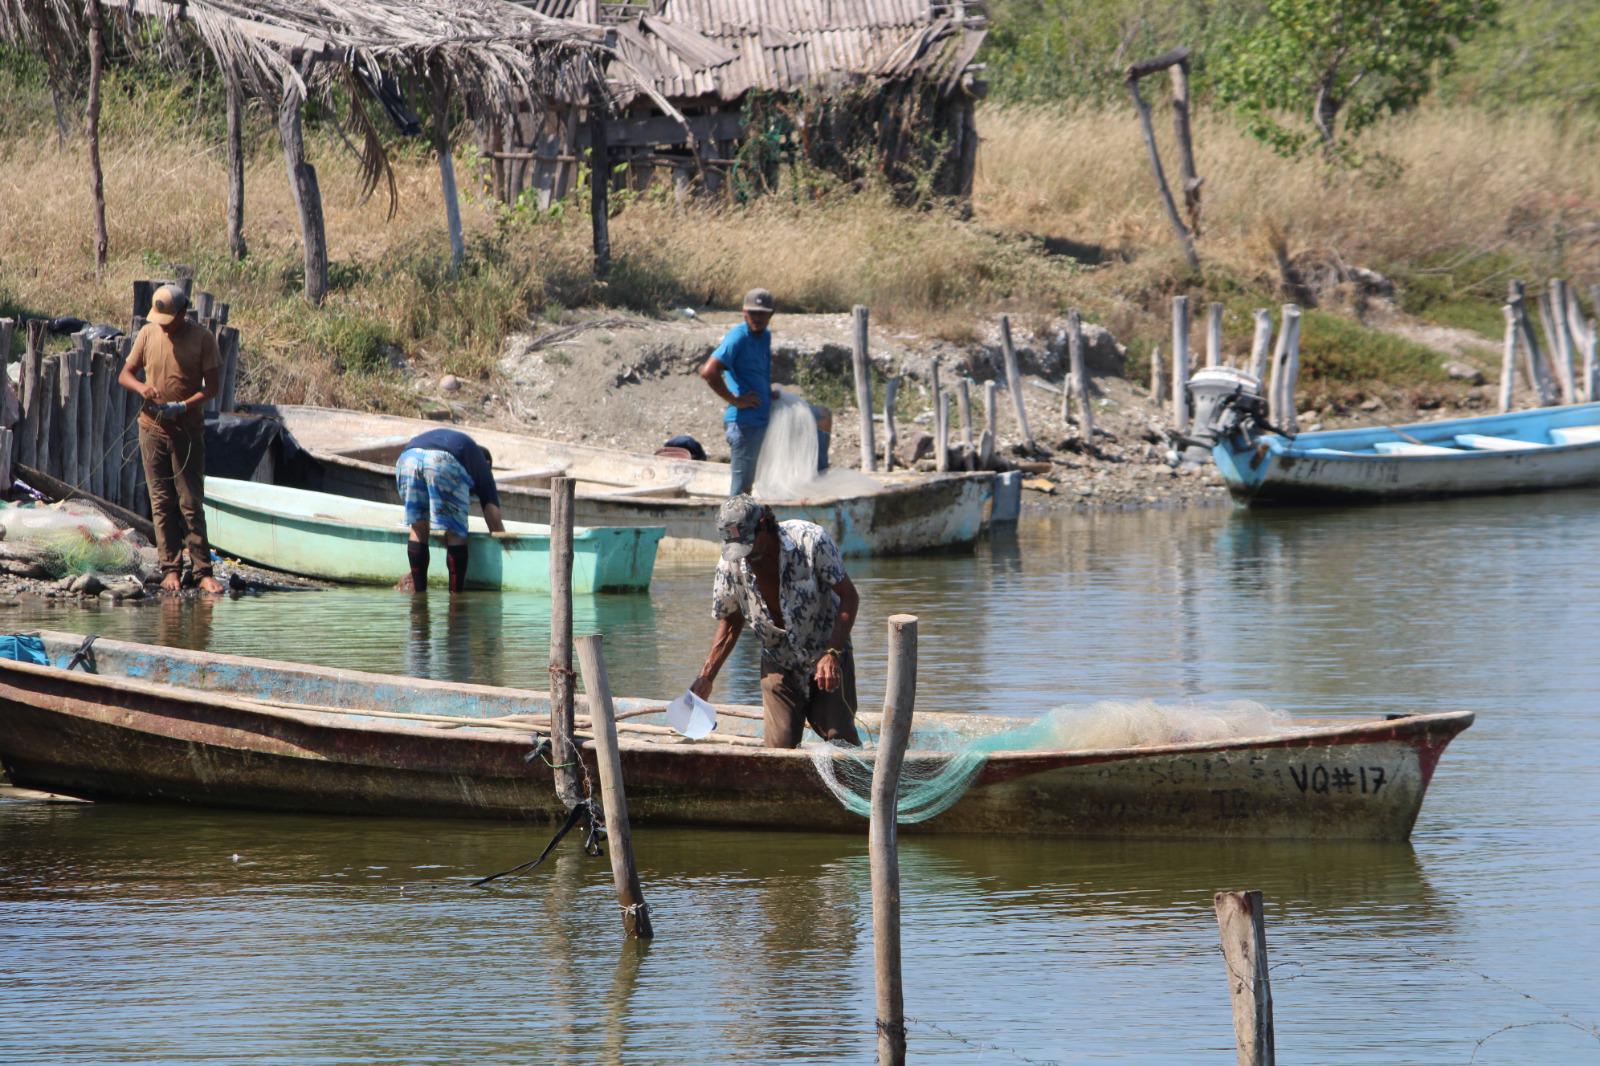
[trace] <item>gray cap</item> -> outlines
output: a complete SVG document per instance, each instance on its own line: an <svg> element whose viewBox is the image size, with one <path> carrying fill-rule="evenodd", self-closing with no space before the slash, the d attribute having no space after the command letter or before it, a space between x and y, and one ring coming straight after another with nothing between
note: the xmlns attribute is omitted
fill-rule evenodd
<svg viewBox="0 0 1600 1066"><path fill-rule="evenodd" d="M718 516L718 525L723 535L722 558L734 563L749 555L754 545L760 520L767 508L748 495L741 494L728 499L721 506Z"/></svg>
<svg viewBox="0 0 1600 1066"><path fill-rule="evenodd" d="M774 299L770 291L764 288L754 288L747 293L743 302L743 310L750 311L772 313L775 309Z"/></svg>

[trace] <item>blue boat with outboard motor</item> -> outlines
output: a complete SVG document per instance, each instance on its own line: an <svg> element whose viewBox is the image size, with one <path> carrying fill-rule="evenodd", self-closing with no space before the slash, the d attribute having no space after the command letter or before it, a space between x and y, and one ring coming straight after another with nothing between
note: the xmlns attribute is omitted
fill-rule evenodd
<svg viewBox="0 0 1600 1066"><path fill-rule="evenodd" d="M1188 384L1194 429L1181 441L1209 449L1233 497L1241 503L1319 505L1481 494L1520 493L1600 484L1600 402L1432 422L1288 434L1270 425L1259 381L1246 373L1222 366L1197 371Z"/></svg>

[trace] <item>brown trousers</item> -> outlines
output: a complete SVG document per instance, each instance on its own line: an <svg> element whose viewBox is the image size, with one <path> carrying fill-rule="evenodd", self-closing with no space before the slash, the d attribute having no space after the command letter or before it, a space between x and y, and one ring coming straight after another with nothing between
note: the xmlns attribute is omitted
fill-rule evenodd
<svg viewBox="0 0 1600 1066"><path fill-rule="evenodd" d="M180 571L180 549L187 548L195 577L212 575L212 566L203 508L205 457L203 428L171 424L163 430L153 430L141 423L139 427L139 442L150 502L160 568L163 573Z"/></svg>
<svg viewBox="0 0 1600 1066"><path fill-rule="evenodd" d="M808 671L802 675L790 674L763 665L761 683L764 718L764 745L776 748L798 748L806 723L824 740L836 740L855 745L861 744L854 722L853 708L857 706L853 654L846 653L840 657L841 685L835 692L825 692L812 681L812 672Z"/></svg>

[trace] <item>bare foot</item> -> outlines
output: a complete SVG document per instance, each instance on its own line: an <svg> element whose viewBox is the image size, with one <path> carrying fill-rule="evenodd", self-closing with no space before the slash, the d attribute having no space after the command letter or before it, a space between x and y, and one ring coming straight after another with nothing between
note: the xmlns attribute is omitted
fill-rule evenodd
<svg viewBox="0 0 1600 1066"><path fill-rule="evenodd" d="M199 584L200 590L208 594L219 595L225 591L224 587L214 576L208 575L200 577Z"/></svg>
<svg viewBox="0 0 1600 1066"><path fill-rule="evenodd" d="M176 570L165 573L161 582L160 589L165 592L176 592L181 591L181 576Z"/></svg>
<svg viewBox="0 0 1600 1066"><path fill-rule="evenodd" d="M416 591L412 575L408 574L400 579L394 587L397 591L412 592Z"/></svg>

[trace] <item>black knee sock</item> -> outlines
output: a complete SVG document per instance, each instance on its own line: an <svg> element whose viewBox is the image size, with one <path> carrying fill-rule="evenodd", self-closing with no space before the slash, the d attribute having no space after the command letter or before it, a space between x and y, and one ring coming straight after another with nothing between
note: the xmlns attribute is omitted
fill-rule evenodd
<svg viewBox="0 0 1600 1066"><path fill-rule="evenodd" d="M446 551L447 566L449 574L449 591L454 592L463 591L465 587L468 559L468 544L448 545Z"/></svg>
<svg viewBox="0 0 1600 1066"><path fill-rule="evenodd" d="M415 590L420 591L426 589L429 564L429 547L427 543L418 541L408 541L407 551L409 567Z"/></svg>

